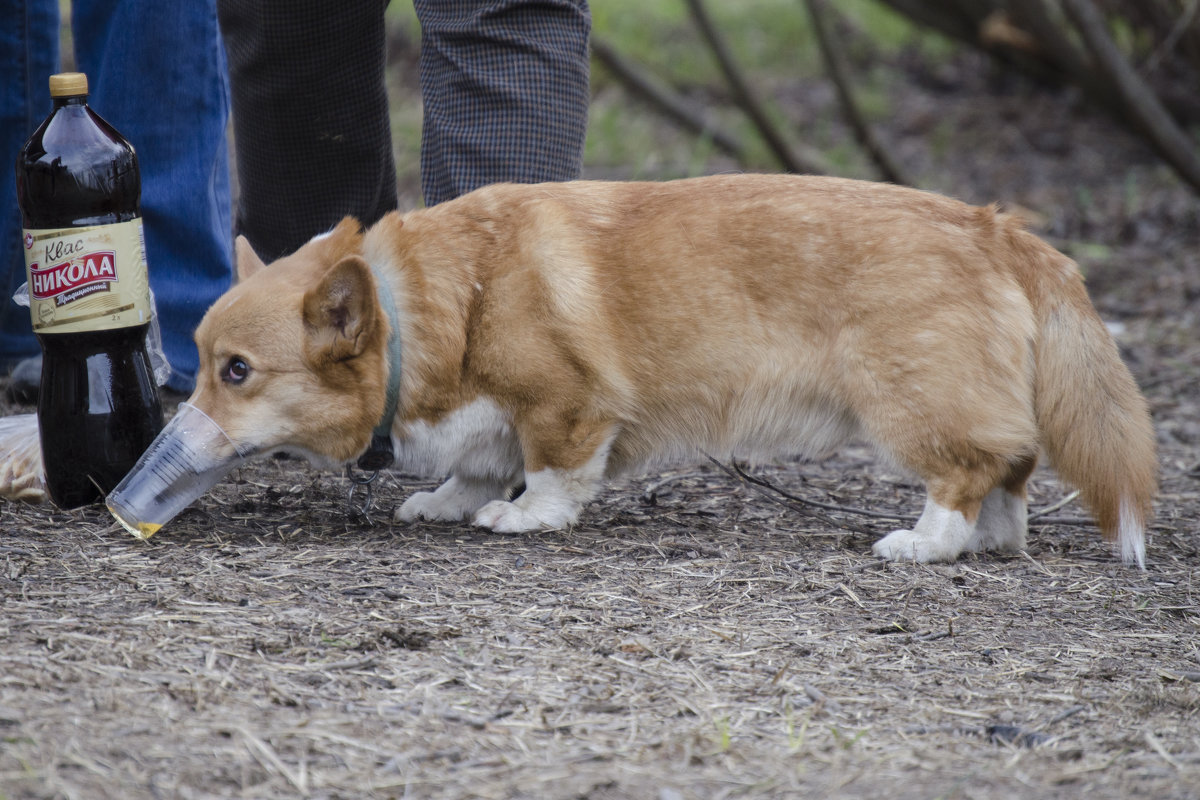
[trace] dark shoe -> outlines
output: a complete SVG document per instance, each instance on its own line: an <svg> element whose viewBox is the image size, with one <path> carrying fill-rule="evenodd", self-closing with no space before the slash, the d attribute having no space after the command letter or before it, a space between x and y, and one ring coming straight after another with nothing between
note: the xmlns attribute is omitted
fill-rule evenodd
<svg viewBox="0 0 1200 800"><path fill-rule="evenodd" d="M13 370L6 391L7 397L11 402L24 405L33 405L37 403L39 394L42 365L42 356L38 355L20 361Z"/></svg>

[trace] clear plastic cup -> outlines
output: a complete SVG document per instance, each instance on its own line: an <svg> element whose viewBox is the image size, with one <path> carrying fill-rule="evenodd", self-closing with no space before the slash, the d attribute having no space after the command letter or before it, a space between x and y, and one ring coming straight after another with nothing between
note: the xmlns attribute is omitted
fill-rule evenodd
<svg viewBox="0 0 1200 800"><path fill-rule="evenodd" d="M107 507L114 517L137 538L147 539L231 471L242 464L251 452L238 446L214 420L190 403L181 403L177 413L146 450L132 469L106 498Z"/></svg>

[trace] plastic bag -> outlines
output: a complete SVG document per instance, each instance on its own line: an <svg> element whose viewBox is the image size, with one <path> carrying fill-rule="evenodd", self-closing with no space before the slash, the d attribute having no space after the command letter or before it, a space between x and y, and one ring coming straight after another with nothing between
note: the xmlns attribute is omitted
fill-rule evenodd
<svg viewBox="0 0 1200 800"><path fill-rule="evenodd" d="M24 414L0 418L0 497L10 500L32 503L41 503L47 501L37 418L35 414Z"/></svg>
<svg viewBox="0 0 1200 800"><path fill-rule="evenodd" d="M163 350L161 332L156 307L154 292L150 290L150 304L151 312L150 325L146 335L146 346L156 383L160 386L164 386L171 375L171 367ZM16 304L26 308L30 305L27 281L17 289L12 298Z"/></svg>

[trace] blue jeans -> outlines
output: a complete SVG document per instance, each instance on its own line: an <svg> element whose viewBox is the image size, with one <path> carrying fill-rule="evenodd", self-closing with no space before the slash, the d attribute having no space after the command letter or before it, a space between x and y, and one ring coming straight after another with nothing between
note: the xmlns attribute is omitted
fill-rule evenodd
<svg viewBox="0 0 1200 800"><path fill-rule="evenodd" d="M88 74L91 106L135 145L142 174L142 207L151 287L155 294L166 355L173 368L168 388L187 392L193 386L199 359L191 336L203 313L232 283L230 196L226 131L229 113L227 71L216 18L215 1L168 3L157 0L74 0L72 13L77 69ZM10 369L19 360L39 353L27 310L10 301L25 276L13 170L18 150L49 111L48 76L59 70L59 0L0 0L0 92L0 369Z"/></svg>

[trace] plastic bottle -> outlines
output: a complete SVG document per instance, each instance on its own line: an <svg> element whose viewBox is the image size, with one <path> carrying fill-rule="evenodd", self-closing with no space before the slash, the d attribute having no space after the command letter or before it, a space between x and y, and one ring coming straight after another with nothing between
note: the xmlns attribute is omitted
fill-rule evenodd
<svg viewBox="0 0 1200 800"><path fill-rule="evenodd" d="M140 206L140 173L135 152L127 140L87 106L87 79L83 73L64 73L49 77L53 109L21 150L16 165L17 198L23 218L23 244L28 274L32 324L43 353L38 419L47 490L53 502L63 508L76 508L106 495L132 467L163 426L162 407L144 341L151 314Z"/></svg>

